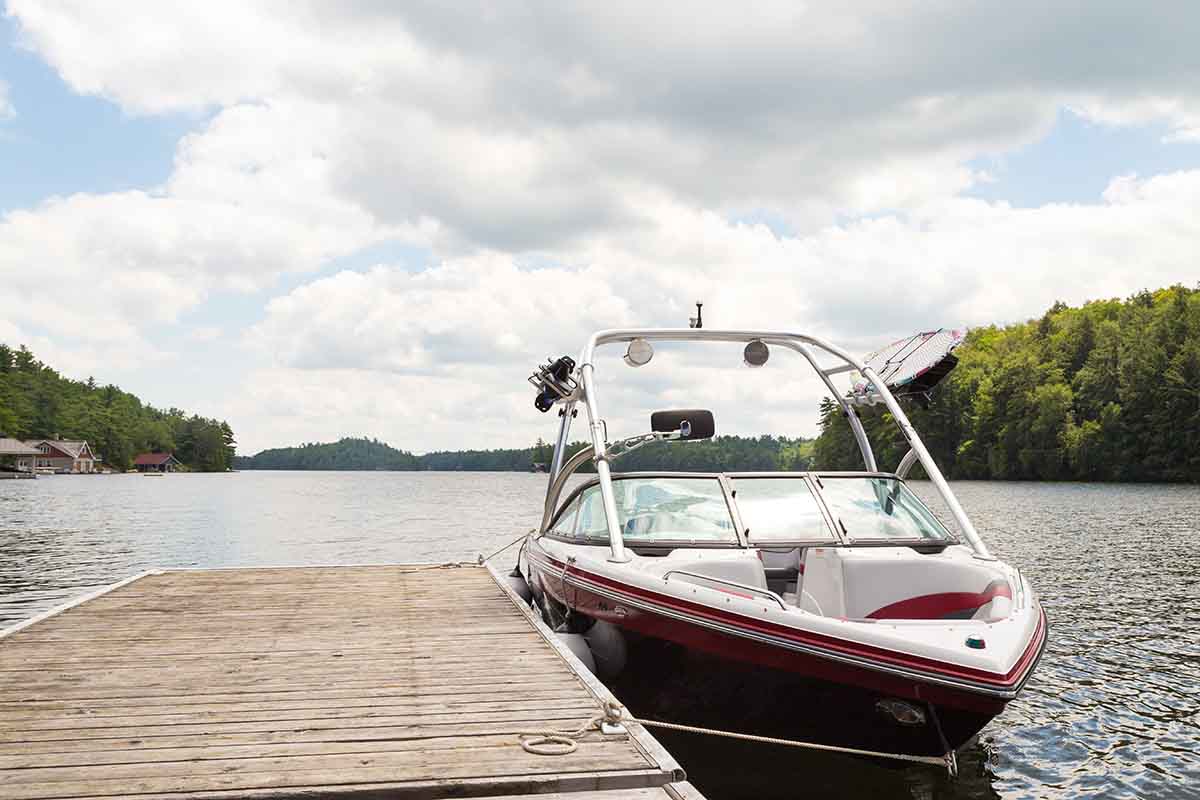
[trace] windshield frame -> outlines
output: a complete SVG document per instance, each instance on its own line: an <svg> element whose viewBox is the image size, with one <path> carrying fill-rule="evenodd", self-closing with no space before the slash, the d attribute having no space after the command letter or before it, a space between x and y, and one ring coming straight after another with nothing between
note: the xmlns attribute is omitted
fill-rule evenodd
<svg viewBox="0 0 1200 800"><path fill-rule="evenodd" d="M905 479L894 473L863 471L819 471L809 473L817 487L821 501L839 533L843 535L846 546L862 547L883 546L914 546L941 547L962 544L961 540L908 485ZM852 532L844 531L838 516L825 497L821 478L832 480L877 478L897 481L906 489L911 497L946 532L946 537L941 539L918 537L899 538L893 537L872 537L854 536Z"/></svg>
<svg viewBox="0 0 1200 800"><path fill-rule="evenodd" d="M687 472L677 471L642 471L640 472L614 473L612 479L614 483L629 479L702 479L715 481L719 487L733 526L734 539L729 541L696 539L660 539L639 541L635 539L627 540L626 546L641 549L691 548L742 549L747 547L744 528L732 497L726 476L722 473ZM556 540L589 546L608 545L608 538L592 537L584 539L561 536L552 530L557 522L583 492L600 484L599 476L593 476L578 485L564 497L541 535Z"/></svg>
<svg viewBox="0 0 1200 800"><path fill-rule="evenodd" d="M631 541L628 546L640 548L767 548L791 545L788 540L754 542L749 540L736 498L736 479L799 479L804 481L815 498L827 525L835 538L827 541L796 540L794 547L878 547L909 546L942 547L962 544L961 538L943 522L916 493L909 489L909 495L947 531L946 539L911 538L855 537L843 531L836 515L826 500L821 479L879 478L899 481L908 489L907 481L894 473L878 471L755 471L722 473L671 471L643 471L612 474L613 482L625 479L682 478L712 479L718 481L734 526L737 542L706 541L695 539L664 539L646 543ZM592 546L608 544L600 538L584 541L558 535L551 530L563 514L583 491L600 483L599 476L593 475L564 496L541 535L561 541Z"/></svg>

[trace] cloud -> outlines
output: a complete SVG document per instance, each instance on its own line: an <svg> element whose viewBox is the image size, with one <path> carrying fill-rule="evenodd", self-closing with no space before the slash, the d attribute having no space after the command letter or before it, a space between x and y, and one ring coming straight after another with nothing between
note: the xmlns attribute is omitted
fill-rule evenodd
<svg viewBox="0 0 1200 800"><path fill-rule="evenodd" d="M0 303L14 321L75 341L141 343L146 331L172 322L215 292L243 292L266 289L283 273L309 271L394 233L379 228L368 214L327 192L329 166L309 137L318 133L322 117L317 111L241 106L219 113L203 131L185 138L178 148L174 173L164 187L99 195L85 193L51 198L35 209L11 211L0 219Z"/></svg>
<svg viewBox="0 0 1200 800"><path fill-rule="evenodd" d="M161 358L152 332L230 294L274 292L284 274L293 276L249 330L202 343L244 342L238 366L257 371L226 403L247 447L346 433L379 433L406 447L521 443L545 420L526 421L525 373L535 359L577 348L590 330L615 324L681 324L700 298L710 324L809 329L864 351L894 335L931 324L1021 319L1059 298L1071 302L1189 279L1196 242L1197 173L1116 178L1095 204L1016 209L963 196L986 176L970 166L977 157L1013 151L1045 137L1064 107L1102 125L1157 125L1171 142L1193 139L1200 128L1200 6L1180 5L1168 20L1116 1L1048 11L1042 3L765 3L698 10L691 3L539 3L480 7L440 3L212 2L199 9L142 1L115 14L96 3L8 0L24 46L43 57L75 91L108 99L130 115L189 113L204 123L180 142L168 181L134 191L57 197L0 218L0 300L10 328L58 347L65 360ZM704 383L663 353L656 373L635 373L631 390L611 389L617 409L708 396L746 415L746 430L810 430L815 388L730 372ZM387 263L363 269L369 247L397 242L427 251L430 267L414 272ZM677 377L682 388L660 392L651 375Z"/></svg>
<svg viewBox="0 0 1200 800"><path fill-rule="evenodd" d="M480 9L469 5L346 3L227 3L195 12L155 2L116 16L95 5L11 0L26 40L79 91L109 97L136 114L264 104L259 118L302 111L316 115L321 152L330 164L336 193L386 224L437 224L443 248L513 250L552 248L641 223L647 196L734 214L750 209L777 209L806 231L825 225L833 214L860 215L912 208L959 192L978 178L964 162L1032 142L1049 130L1063 105L1083 109L1091 118L1115 125L1167 121L1175 138L1192 137L1200 107L1200 66L1190 54L1200 33L1200 6L1175 9L1170 23L1117 2L1063 19L1033 2L1003 5L770 3L696 11L692 4L536 4ZM259 158L263 143L247 138L245 158Z"/></svg>
<svg viewBox="0 0 1200 800"><path fill-rule="evenodd" d="M896 337L933 325L976 325L1021 320L1059 300L1079 303L1194 278L1191 255L1200 244L1200 170L1141 179L1126 177L1113 180L1100 203L1021 209L961 197L916 211L794 237L777 237L764 226L733 224L715 215L674 207L656 208L662 230L655 236L608 237L602 247L576 254L582 265L523 269L504 254L449 260L417 273L380 265L363 273L346 272L302 286L270 303L265 319L251 331L251 341L274 362L253 402L265 404L274 423L300 431L314 417L344 431L367 430L419 450L449 441L497 447L548 435L548 421L528 409L533 394L522 380L537 360L564 352L574 355L592 331L607 327L684 325L693 299L704 300L708 327L787 329L817 334L862 354ZM645 369L630 373L611 351L600 388L613 436L639 432L644 410L696 402L715 408L724 432L815 432L815 405L825 390L794 355L781 352L761 371L742 370L736 346L685 356L667 348ZM310 399L317 384L337 388Z"/></svg>
<svg viewBox="0 0 1200 800"><path fill-rule="evenodd" d="M214 326L202 326L190 329L188 337L191 341L205 343L212 342L220 338L223 334L222 328Z"/></svg>

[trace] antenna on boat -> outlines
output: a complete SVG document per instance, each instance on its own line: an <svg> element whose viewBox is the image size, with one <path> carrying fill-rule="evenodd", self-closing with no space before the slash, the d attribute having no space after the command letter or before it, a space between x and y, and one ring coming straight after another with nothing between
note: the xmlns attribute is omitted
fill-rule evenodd
<svg viewBox="0 0 1200 800"><path fill-rule="evenodd" d="M702 310L703 302L696 302L697 313L695 317L689 317L689 327L693 329L699 329L703 327Z"/></svg>

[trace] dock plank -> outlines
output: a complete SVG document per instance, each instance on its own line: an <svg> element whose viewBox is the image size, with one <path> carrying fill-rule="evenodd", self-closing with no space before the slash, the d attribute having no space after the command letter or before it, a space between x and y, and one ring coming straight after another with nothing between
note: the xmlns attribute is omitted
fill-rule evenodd
<svg viewBox="0 0 1200 800"><path fill-rule="evenodd" d="M663 800L684 795L677 765L637 725L626 735L587 734L569 756L529 755L518 745L521 731L576 727L599 713L604 692L483 567L429 568L371 566L161 572L142 577L0 638L0 798L22 799L119 797L475 797L557 792L566 800Z"/></svg>

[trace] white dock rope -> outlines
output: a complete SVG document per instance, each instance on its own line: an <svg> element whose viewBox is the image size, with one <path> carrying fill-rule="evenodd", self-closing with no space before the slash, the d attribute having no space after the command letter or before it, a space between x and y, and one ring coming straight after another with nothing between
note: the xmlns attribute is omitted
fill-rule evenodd
<svg viewBox="0 0 1200 800"><path fill-rule="evenodd" d="M685 732L702 734L748 741L855 755L883 758L942 767L948 770L952 777L957 775L957 762L955 754L951 751L942 756L923 756L900 753L891 753L733 732L688 725L636 718L629 715L621 704L609 701L604 704L605 714L592 718L580 728L572 731L549 731L520 733L522 747L528 752L541 755L565 755L577 750L577 740L591 730L598 730L602 722L617 725L626 722Z"/></svg>
<svg viewBox="0 0 1200 800"><path fill-rule="evenodd" d="M518 734L522 748L527 752L538 755L566 755L576 751L578 744L578 740L587 733L594 730L600 730L603 723L618 725L629 718L623 717L623 707L618 703L607 701L604 705L604 713L593 717L578 728L570 730L552 729L538 731L522 732Z"/></svg>

